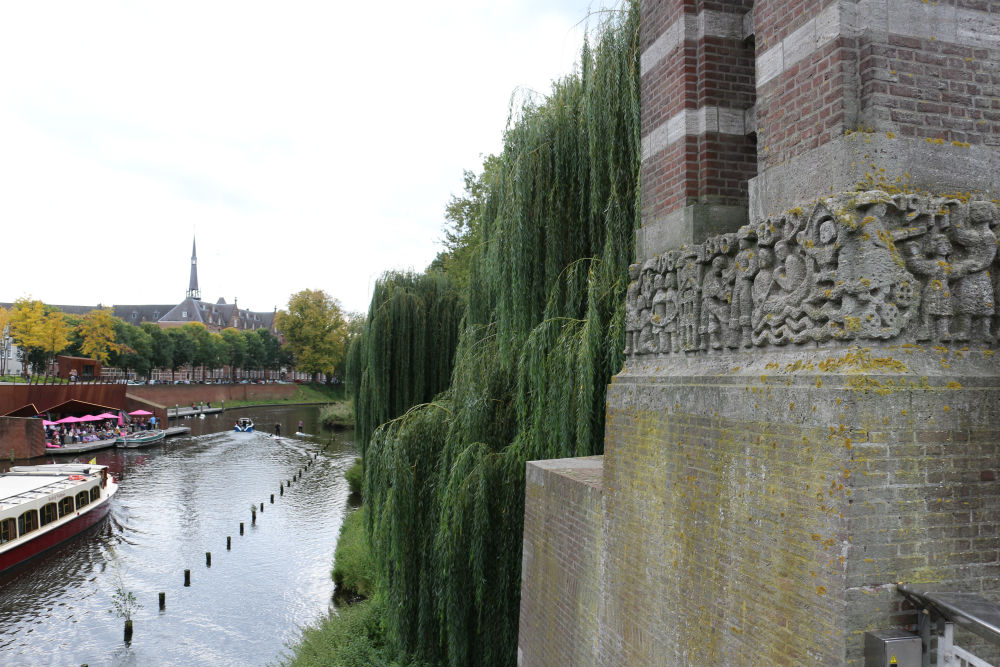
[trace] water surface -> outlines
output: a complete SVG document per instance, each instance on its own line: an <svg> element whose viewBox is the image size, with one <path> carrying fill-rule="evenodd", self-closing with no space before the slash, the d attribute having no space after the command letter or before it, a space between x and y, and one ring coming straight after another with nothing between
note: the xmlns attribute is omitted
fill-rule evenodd
<svg viewBox="0 0 1000 667"><path fill-rule="evenodd" d="M261 665L278 663L286 644L297 639L300 626L316 622L329 608L334 587L330 578L333 553L349 494L343 474L355 457L352 433L325 434L317 424L317 407L232 409L221 415L178 422L192 427L192 435L142 449L106 450L77 457L110 465L121 480L108 517L93 529L0 578L0 665ZM134 614L134 636L129 646L123 642L123 621L110 612L118 575L144 606ZM260 431L248 435L231 432L233 420L244 414L253 417ZM279 488L316 456L315 462L281 495ZM307 433L322 434L304 438L293 436L300 418ZM158 609L158 592L166 592L166 611ZM184 569L191 569L191 587L183 587ZM281 423L283 438L273 438L274 423ZM252 527L250 505L257 507L257 523ZM226 551L226 536L232 536L232 551ZM212 554L211 568L206 566L205 551ZM239 522L245 523L245 536L239 535Z"/></svg>

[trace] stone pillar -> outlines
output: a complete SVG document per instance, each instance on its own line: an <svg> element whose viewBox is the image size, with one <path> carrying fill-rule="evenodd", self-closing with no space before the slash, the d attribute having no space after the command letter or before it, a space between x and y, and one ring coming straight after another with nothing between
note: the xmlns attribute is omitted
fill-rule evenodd
<svg viewBox="0 0 1000 667"><path fill-rule="evenodd" d="M747 221L747 180L756 173L756 156L751 119L754 100L752 41L746 38L750 0L710 2L683 0L644 0L641 4L642 17L640 29L642 105L641 120L642 148L642 227L637 233L637 256L640 262L671 247L700 242L712 234L735 230Z"/></svg>
<svg viewBox="0 0 1000 667"><path fill-rule="evenodd" d="M971 0L758 0L754 2L647 1L642 3L642 221L626 304L626 365L609 387L600 497L603 519L600 536L588 533L587 550L548 527L591 507L598 496L567 484L539 485L554 473L529 472L521 619L524 665L558 661L601 664L863 664L863 632L916 623L894 587L900 580L930 590L973 592L998 601L1000 492L996 444L1000 439L1000 335L998 238L1000 234L1000 3ZM601 590L596 649L580 640L556 656L532 628L567 628L572 637L590 637L593 616L582 612L598 564ZM743 72L741 49L753 49L753 86L713 89L711 72ZM755 147L755 165L720 154L709 142L729 142L732 157ZM600 562L582 567L576 559L600 543ZM749 183L743 199L718 183ZM554 580L574 594L560 597L546 588Z"/></svg>

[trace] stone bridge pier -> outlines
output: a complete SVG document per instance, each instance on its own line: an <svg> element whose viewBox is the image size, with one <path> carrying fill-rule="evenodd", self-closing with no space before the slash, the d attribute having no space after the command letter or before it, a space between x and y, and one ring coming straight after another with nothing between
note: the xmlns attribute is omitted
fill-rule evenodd
<svg viewBox="0 0 1000 667"><path fill-rule="evenodd" d="M1000 362L997 358L1000 212L1000 5L970 0L641 1L642 216L627 296L626 364L607 389L605 456L528 463L518 660L524 665L742 665L863 664L865 631L915 627L917 614L896 590L901 582L927 589L970 592L1000 603Z"/></svg>

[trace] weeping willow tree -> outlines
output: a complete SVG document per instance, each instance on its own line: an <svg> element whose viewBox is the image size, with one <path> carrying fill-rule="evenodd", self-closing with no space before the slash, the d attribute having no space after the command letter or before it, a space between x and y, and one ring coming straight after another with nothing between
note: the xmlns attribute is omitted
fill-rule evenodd
<svg viewBox="0 0 1000 667"><path fill-rule="evenodd" d="M362 453L375 427L403 413L413 405L426 402L448 386L464 307L459 295L443 273L387 272L376 283L364 329L353 341L347 355L346 376L354 398L357 442L362 443Z"/></svg>
<svg viewBox="0 0 1000 667"><path fill-rule="evenodd" d="M368 529L386 604L388 639L405 659L432 664L514 664L516 660L525 466L526 460L588 455L603 451L605 385L623 363L625 290L638 211L639 123L637 2L613 13L595 34L594 47L584 44L579 73L556 82L548 98L523 102L509 122L503 151L489 172L488 193L481 213L481 238L470 270L466 309L449 388L430 400L375 428L365 454ZM369 386L389 382L398 368L393 360L376 360L378 349L368 349ZM366 423L379 421L372 405Z"/></svg>

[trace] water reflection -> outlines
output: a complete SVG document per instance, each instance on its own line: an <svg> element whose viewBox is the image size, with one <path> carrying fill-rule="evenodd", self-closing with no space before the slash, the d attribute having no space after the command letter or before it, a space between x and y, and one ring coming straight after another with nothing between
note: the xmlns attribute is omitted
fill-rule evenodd
<svg viewBox="0 0 1000 667"><path fill-rule="evenodd" d="M352 434L273 438L267 431L245 434L231 432L233 417L248 414L259 424L281 423L283 433L293 433L300 418L308 433L322 433L316 407L246 409L182 422L192 427L192 437L171 439L143 450L106 450L85 455L110 466L122 482L108 518L86 534L61 545L21 569L0 577L0 665L90 664L95 665L258 665L276 662L287 642L296 639L299 626L313 622L326 612L333 592L329 569L349 490L343 475L355 456ZM116 567L144 607L134 615L135 632L130 647L122 643L122 621L110 613ZM280 496L281 486L318 454L308 470ZM183 587L183 569L191 569L192 586ZM166 611L158 610L158 592L166 592ZM251 525L251 504L257 506L257 525ZM226 551L226 536L232 536L232 551ZM211 568L206 566L205 552L212 552ZM245 536L239 536L239 522L245 523Z"/></svg>

